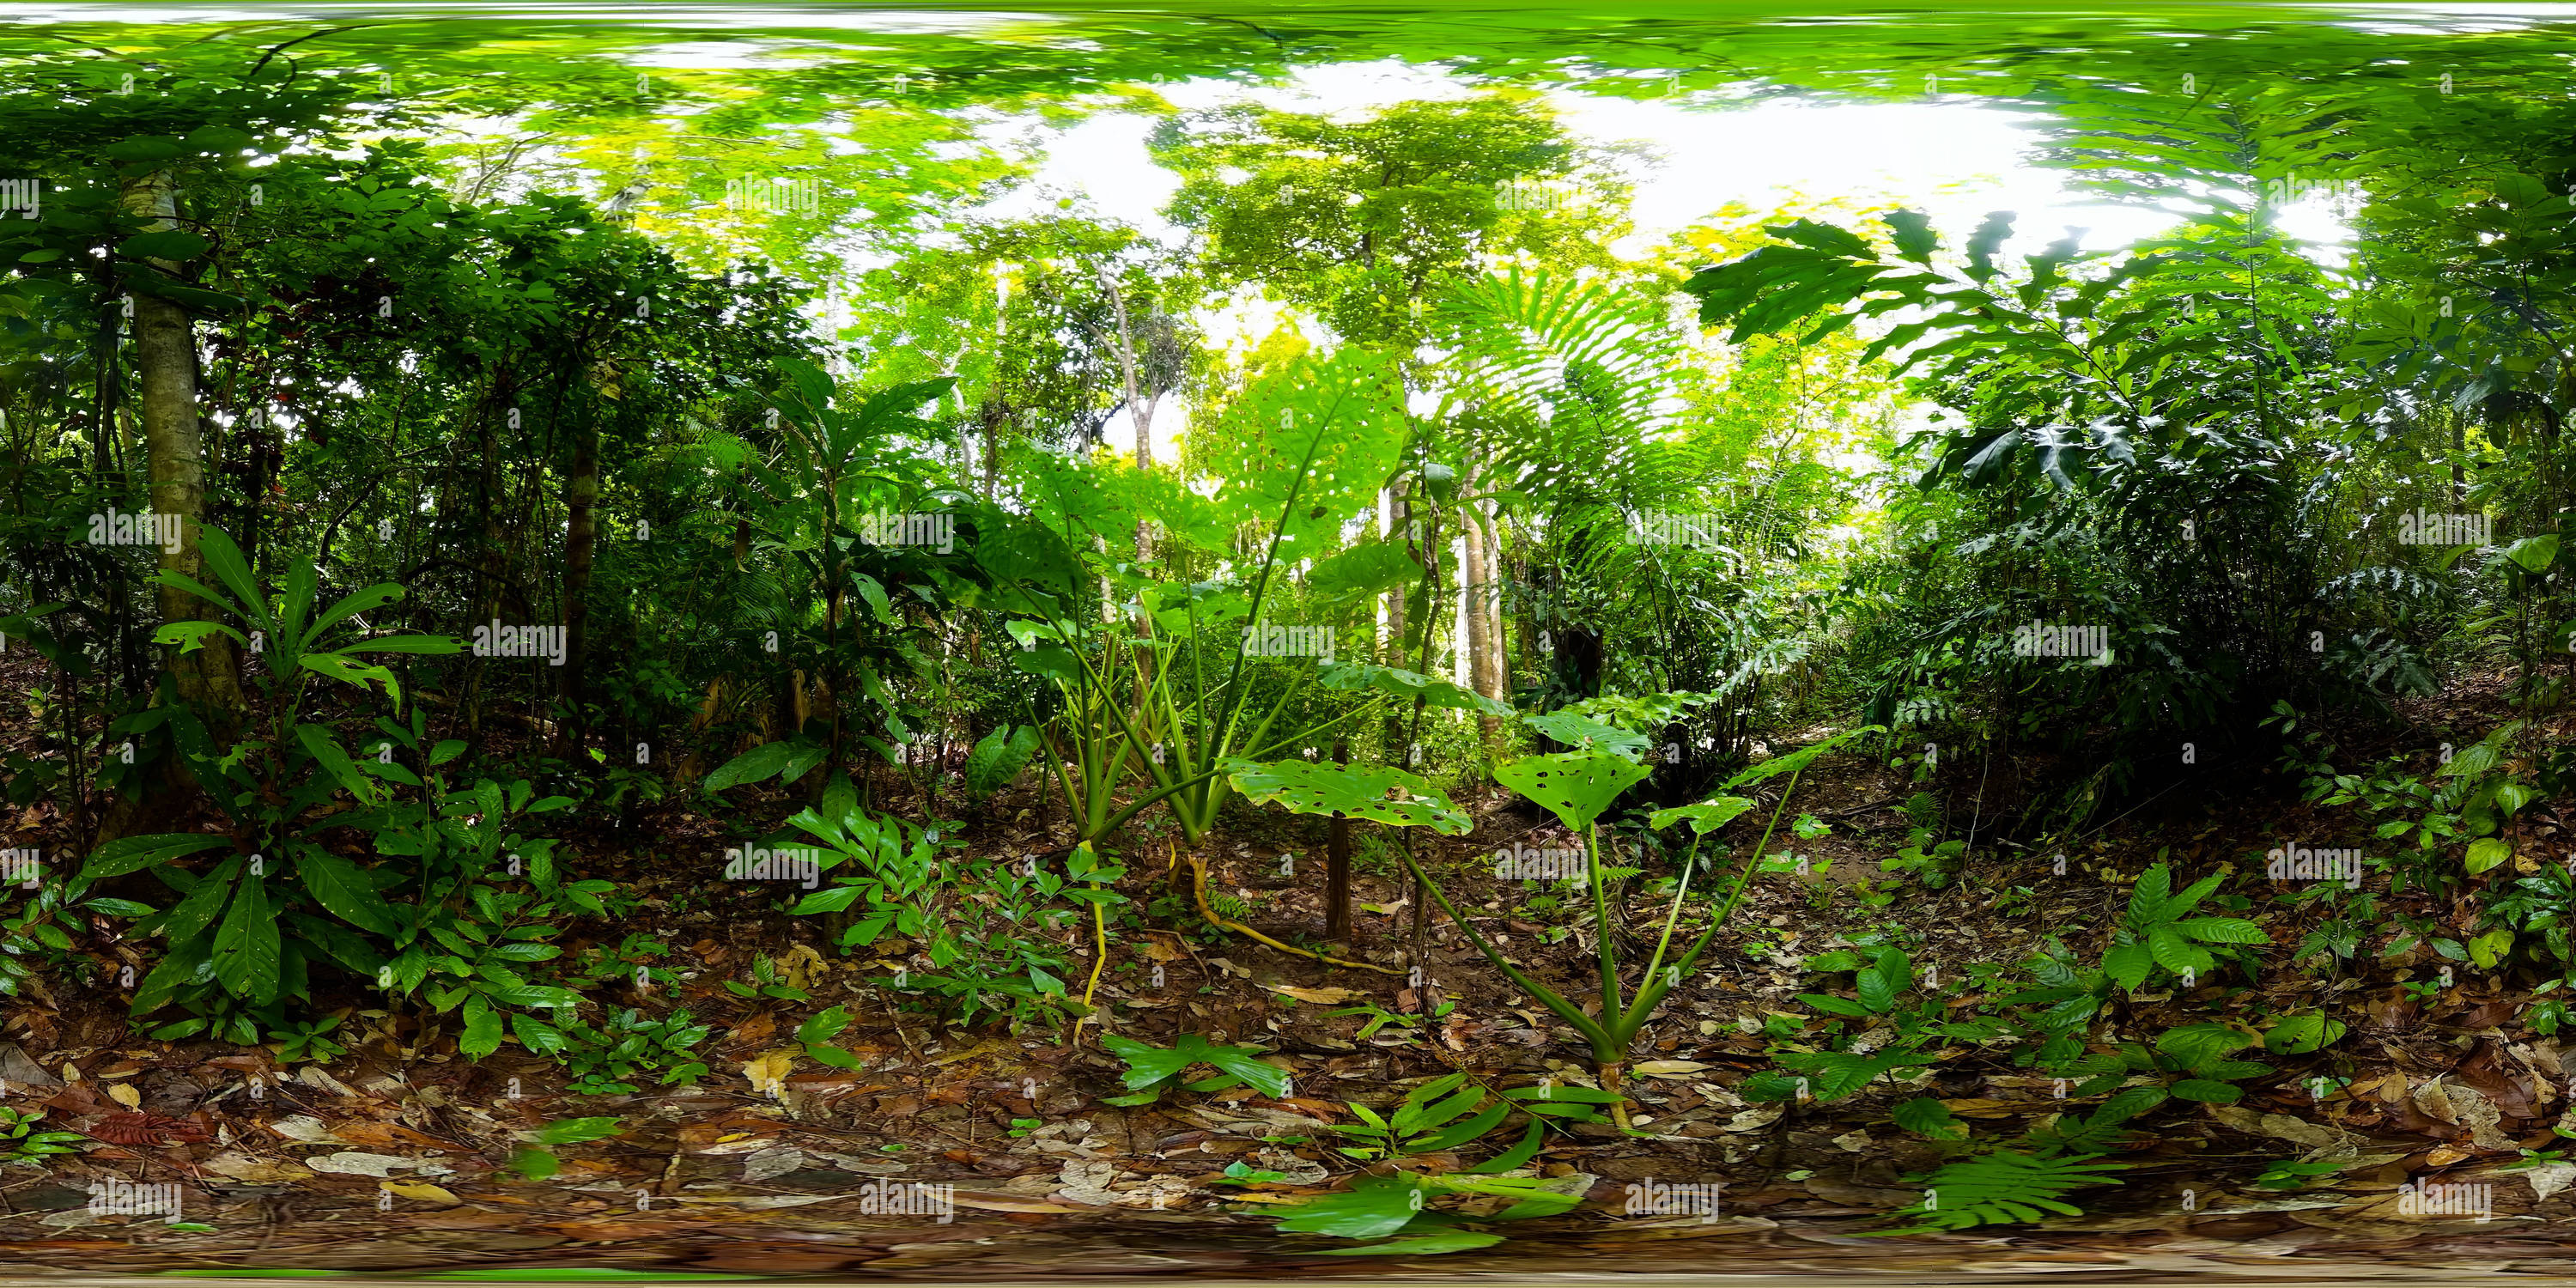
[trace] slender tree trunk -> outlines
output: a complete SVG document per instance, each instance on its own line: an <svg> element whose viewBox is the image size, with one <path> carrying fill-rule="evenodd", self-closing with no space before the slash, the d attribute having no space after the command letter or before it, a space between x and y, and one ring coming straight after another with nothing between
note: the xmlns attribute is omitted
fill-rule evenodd
<svg viewBox="0 0 2576 1288"><path fill-rule="evenodd" d="M155 514L176 518L182 535L176 550L163 546L160 569L205 583L208 579L200 544L205 515L205 474L197 400L194 325L176 302L137 292L133 296L134 341ZM240 685L240 657L230 640L210 635L201 648L187 653L172 652L166 661L181 698L215 711L226 738L247 708ZM154 217L150 232L172 228L177 211L175 194L166 171L127 183L123 196L128 211ZM159 605L164 623L211 619L212 609L187 592L165 584L159 590ZM154 260L152 266L177 277L182 271L178 264Z"/></svg>
<svg viewBox="0 0 2576 1288"><path fill-rule="evenodd" d="M1326 939L1347 944L1352 935L1351 906L1351 820L1346 816L1336 814L1329 824L1326 884ZM1351 761L1348 736L1336 736L1333 752L1335 764L1346 765Z"/></svg>
<svg viewBox="0 0 2576 1288"><path fill-rule="evenodd" d="M584 736L584 704L589 606L588 591L594 570L596 539L596 509L600 488L600 432L594 416L583 415L575 432L574 460L567 484L568 519L565 566L562 581L565 663L561 677L561 696L566 714L562 735L568 749Z"/></svg>
<svg viewBox="0 0 2576 1288"><path fill-rule="evenodd" d="M1466 650L1471 687L1482 696L1495 697L1490 615L1487 610L1487 564L1482 518L1475 503L1471 502L1459 508L1463 548L1461 600L1466 638L1460 644ZM1499 731L1496 717L1480 712L1477 717L1481 737L1490 743Z"/></svg>

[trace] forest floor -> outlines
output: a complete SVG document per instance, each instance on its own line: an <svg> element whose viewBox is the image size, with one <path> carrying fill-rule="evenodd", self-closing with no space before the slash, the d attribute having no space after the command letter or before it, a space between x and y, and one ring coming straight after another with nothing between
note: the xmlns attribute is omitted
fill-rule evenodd
<svg viewBox="0 0 2576 1288"><path fill-rule="evenodd" d="M1871 1238L1942 1155L1888 1120L1896 1099L1932 1093L1988 1138L2079 1106L1997 1049L1949 1050L1926 1082L1821 1105L1750 1104L1733 1088L1767 1064L1763 1023L1819 984L1789 963L1854 942L1905 944L1920 971L2019 962L2052 932L2095 961L2138 873L2164 851L2187 878L2281 839L2333 833L2284 781L2236 774L2225 797L2185 787L2109 823L2056 875L2052 856L1984 857L1944 891L1885 884L1877 863L1903 843L1905 773L1848 755L1811 772L1792 807L1835 824L1808 852L1812 877L1763 877L1708 962L1649 1029L1632 1089L1641 1137L1585 1123L1550 1141L1536 1167L1586 1196L1572 1213L1491 1225L1508 1242L1449 1256L1350 1258L1347 1241L1274 1231L1277 1209L1354 1171L1323 1127L1456 1070L1500 1088L1589 1076L1582 1049L1443 925L1431 928L1429 998L1403 980L1290 955L1204 927L1121 937L1102 982L1103 1025L1160 1046L1187 1032L1257 1043L1287 1060L1297 1094L1170 1095L1150 1107L1111 1107L1122 1065L1083 1033L941 1028L926 1014L890 1014L866 979L887 967L837 955L810 918L677 896L718 882L714 821L672 805L621 820L634 845L574 837L581 875L614 878L641 897L629 931L668 944L685 1006L713 1027L699 1084L636 1096L568 1096L555 1065L511 1047L476 1063L409 1014L353 1014L343 1059L282 1068L270 1049L142 1037L112 986L126 945L83 944L98 973L10 1002L0 1032L5 1102L97 1142L42 1169L0 1171L0 1275L67 1276L271 1269L428 1273L566 1268L988 1280L1118 1276L1223 1278L1659 1274L2340 1278L2562 1273L2576 1249L2576 1163L2508 1168L2569 1118L2567 1051L2521 1022L2527 995L2477 976L2418 1000L2401 983L2436 968L2427 949L2323 972L2288 967L2306 913L2282 904L2263 914L2275 946L2260 1000L2276 1009L2324 1006L2352 1031L2319 1055L2278 1057L2235 1106L2167 1105L2137 1125L2153 1135L2115 1187L2080 1192L2087 1216L1949 1235ZM1543 979L1576 985L1592 954L1571 910L1525 913L1526 886L1491 878L1495 850L1569 842L1552 821L1494 795L1473 801L1475 835L1427 840L1458 901ZM1288 940L1320 932L1321 821L1241 810L1208 846L1213 886L1243 899L1255 925ZM1414 911L1382 857L1362 856L1354 956L1401 963ZM1067 843L1025 787L978 810L967 837L980 852L1056 857ZM836 1041L861 1058L855 1070L797 1061L772 1095L757 1089L805 1015L840 1002L858 1018ZM507 1167L526 1130L589 1115L622 1118L621 1135L555 1149L562 1171L539 1182ZM2492 1186L2492 1219L2402 1216L2398 1185L2428 1176ZM178 1184L191 1228L95 1211L94 1184ZM862 1215L858 1191L870 1181L953 1185L954 1217ZM1626 1216L1628 1185L1723 1182L1716 1216ZM2216 984L2193 996L2145 995L2125 1019L2138 1031L2210 1018ZM765 955L812 999L790 1004L725 991ZM2295 1193L2251 1185L2268 1162L2299 1157L2341 1166ZM1360 1037L1361 1002L1404 1013L1452 1002L1444 1017ZM1211 1184L1235 1161L1290 1177L1252 1190ZM8 844L48 845L62 821L29 809ZM1131 894L1157 893L1160 865L1132 857ZM2414 907L2465 932L2475 904ZM2352 1080L2321 1103L2303 1085L2316 1072ZM1087 927L1066 928L1070 957L1088 973ZM2569 848L2561 819L2537 822L2549 853ZM1658 913L1640 898L1626 913L1642 935ZM1454 1170L1486 1151L1407 1163ZM2015 805L1995 787L1981 818ZM1944 767L1973 791L1975 766Z"/></svg>

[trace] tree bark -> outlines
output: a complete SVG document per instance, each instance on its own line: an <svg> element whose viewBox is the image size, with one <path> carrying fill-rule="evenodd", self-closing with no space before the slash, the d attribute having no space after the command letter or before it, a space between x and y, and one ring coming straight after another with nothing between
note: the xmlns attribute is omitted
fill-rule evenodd
<svg viewBox="0 0 2576 1288"><path fill-rule="evenodd" d="M1347 816L1336 814L1329 824L1327 864L1326 939L1347 944L1352 935L1351 912L1351 821ZM1346 766L1350 760L1349 739L1345 736L1336 736L1334 748L1334 762Z"/></svg>
<svg viewBox="0 0 2576 1288"><path fill-rule="evenodd" d="M594 416L583 415L575 432L574 459L566 487L568 518L565 566L562 585L566 659L561 678L561 697L565 708L564 745L570 750L584 737L584 705L587 648L588 592L595 564L596 509L600 488L600 434Z"/></svg>
<svg viewBox="0 0 2576 1288"><path fill-rule="evenodd" d="M133 294L133 332L154 513L177 518L182 536L175 549L162 548L159 568L205 584L209 582L200 545L205 513L205 468L197 403L195 345L192 322L176 302L138 292ZM226 738L247 709L240 683L240 654L229 639L209 635L202 648L184 654L175 650L165 659L180 698L212 711ZM177 196L166 171L128 182L122 195L128 212L154 217L148 232L174 227ZM164 623L212 619L213 608L186 591L164 584L157 593ZM150 260L152 266L176 278L184 270L170 261Z"/></svg>
<svg viewBox="0 0 2576 1288"><path fill-rule="evenodd" d="M1460 507L1462 550L1461 588L1468 670L1471 687L1480 695L1494 698L1496 686L1491 645L1491 619L1487 607L1487 565L1482 517L1475 502ZM1490 743L1498 733L1498 722L1495 716L1479 711L1478 722L1481 737Z"/></svg>

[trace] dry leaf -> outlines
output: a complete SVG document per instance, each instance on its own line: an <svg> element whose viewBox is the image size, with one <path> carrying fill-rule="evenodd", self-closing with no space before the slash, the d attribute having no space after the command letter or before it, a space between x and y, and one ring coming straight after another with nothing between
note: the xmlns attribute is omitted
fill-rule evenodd
<svg viewBox="0 0 2576 1288"><path fill-rule="evenodd" d="M1746 1132L1768 1126L1779 1119L1785 1111L1785 1105L1776 1104L1767 1107L1744 1110L1732 1116L1723 1129L1728 1132Z"/></svg>
<svg viewBox="0 0 2576 1288"><path fill-rule="evenodd" d="M1274 984L1262 986L1267 989L1306 1002L1322 1004L1337 1004L1363 999L1366 995L1358 991L1339 987L1313 988Z"/></svg>
<svg viewBox="0 0 2576 1288"><path fill-rule="evenodd" d="M1644 1075L1662 1077L1678 1077L1704 1071L1713 1066L1698 1062L1681 1060L1657 1060L1643 1062L1634 1066L1634 1072Z"/></svg>
<svg viewBox="0 0 2576 1288"><path fill-rule="evenodd" d="M128 1083L120 1082L107 1086L107 1095L113 1100L129 1109L140 1109L142 1101L141 1092Z"/></svg>
<svg viewBox="0 0 2576 1288"><path fill-rule="evenodd" d="M2557 1193L2568 1188L2571 1183L2576 1183L2576 1164L2559 1162L2540 1164L2521 1171L2521 1175L2528 1181L2538 1202L2545 1202Z"/></svg>
<svg viewBox="0 0 2576 1288"><path fill-rule="evenodd" d="M380 1189L402 1198L446 1204L455 1204L461 1201L450 1192L438 1186L425 1183L404 1183L387 1180L380 1183Z"/></svg>
<svg viewBox="0 0 2576 1288"><path fill-rule="evenodd" d="M775 1097L783 1092L783 1080L792 1067L795 1053L793 1049L781 1048L766 1053L744 1063L741 1067L755 1094Z"/></svg>
<svg viewBox="0 0 2576 1288"><path fill-rule="evenodd" d="M2471 1151L2460 1149L2451 1145L2446 1144L2434 1147L2426 1156L2427 1167L2440 1168L2474 1156Z"/></svg>
<svg viewBox="0 0 2576 1288"><path fill-rule="evenodd" d="M273 1184L311 1180L315 1174L309 1169L292 1161L271 1162L254 1158L241 1151L223 1151L199 1165L203 1170L251 1185Z"/></svg>

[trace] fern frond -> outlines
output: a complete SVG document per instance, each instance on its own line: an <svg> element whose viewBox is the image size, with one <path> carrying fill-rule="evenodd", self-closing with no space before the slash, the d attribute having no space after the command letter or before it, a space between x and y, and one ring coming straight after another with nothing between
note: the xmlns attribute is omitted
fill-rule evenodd
<svg viewBox="0 0 2576 1288"><path fill-rule="evenodd" d="M2127 1164L2098 1162L2098 1155L2045 1158L2007 1149L1983 1157L1948 1163L1929 1176L1923 1200L1890 1215L1913 1222L1900 1228L1871 1232L1875 1235L1901 1235L1961 1230L1983 1225L2040 1221L2051 1215L2078 1216L2083 1210L2060 1197L2084 1187L2121 1183L2105 1174L2125 1169Z"/></svg>

